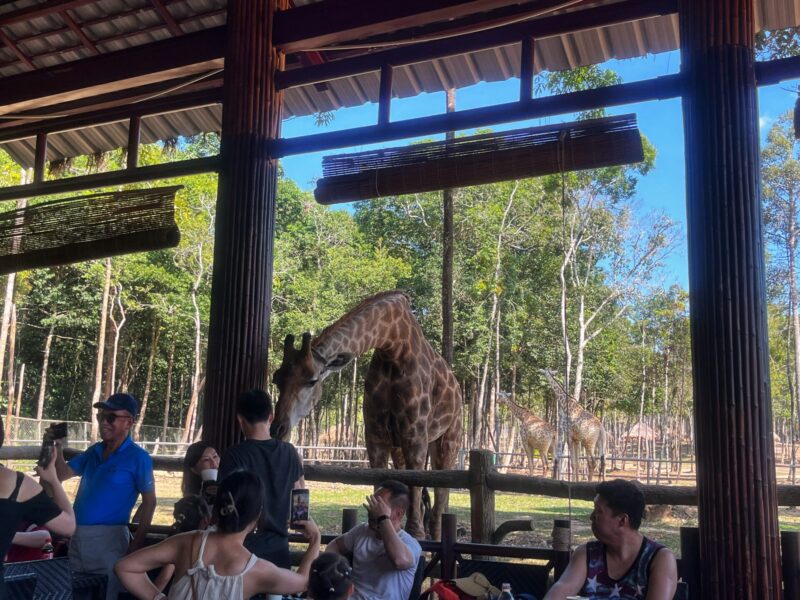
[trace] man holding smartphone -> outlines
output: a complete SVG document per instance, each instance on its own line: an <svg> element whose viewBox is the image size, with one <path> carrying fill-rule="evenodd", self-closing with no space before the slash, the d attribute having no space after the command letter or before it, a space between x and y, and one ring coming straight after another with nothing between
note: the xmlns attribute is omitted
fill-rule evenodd
<svg viewBox="0 0 800 600"><path fill-rule="evenodd" d="M77 527L69 548L70 567L73 571L106 574L108 578L106 599L115 600L122 587L113 571L114 563L126 554L143 546L156 506L156 498L151 456L130 438L130 432L138 411L138 402L131 394L117 393L93 406L99 411L95 417L99 420L101 441L91 446L84 452L66 462L62 450L63 439L56 440L56 471L61 482L75 476L82 476L74 505ZM132 543L128 528L131 512L140 494L142 499L137 530Z"/></svg>
<svg viewBox="0 0 800 600"><path fill-rule="evenodd" d="M402 522L410 502L409 488L404 484L391 479L381 483L373 495L368 496L364 505L368 513L368 522L357 526L328 544L326 551L351 557L353 571L352 578L354 589L352 600L407 600L411 591L421 550L419 542L402 529Z"/></svg>
<svg viewBox="0 0 800 600"><path fill-rule="evenodd" d="M265 497L261 520L256 530L245 539L245 547L258 557L269 561L281 568L291 568L288 538L288 526L290 515L291 490L304 488L302 461L292 444L271 438L270 430L273 414L271 398L264 390L253 390L243 393L237 398L236 411L237 421L245 437L244 441L223 451L218 474L220 482L232 472L242 469L258 475L264 487Z"/></svg>

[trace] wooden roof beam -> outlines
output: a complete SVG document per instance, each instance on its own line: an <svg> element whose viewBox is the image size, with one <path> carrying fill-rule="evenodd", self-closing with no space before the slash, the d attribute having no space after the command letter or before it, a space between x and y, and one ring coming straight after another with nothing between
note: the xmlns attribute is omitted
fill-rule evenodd
<svg viewBox="0 0 800 600"><path fill-rule="evenodd" d="M161 0L150 0L150 2L166 25L171 34L175 36L183 35L183 30Z"/></svg>
<svg viewBox="0 0 800 600"><path fill-rule="evenodd" d="M276 13L273 33L275 46L286 52L317 49L334 44L420 26L437 21L454 19L515 4L519 4L520 0L403 0L399 2L376 2L372 0L325 0ZM538 0L530 5L550 4L550 0Z"/></svg>
<svg viewBox="0 0 800 600"><path fill-rule="evenodd" d="M28 7L0 14L0 27L49 15L54 13L71 9L97 1L95 0L49 0L44 2Z"/></svg>
<svg viewBox="0 0 800 600"><path fill-rule="evenodd" d="M534 19L493 29L430 42L422 42L413 46L375 52L344 59L329 61L322 65L309 66L280 72L276 77L278 89L282 89L323 82L379 70L384 63L395 67L444 57L473 52L516 42L526 38L538 39L652 17L677 12L677 0L626 0L616 4Z"/></svg>
<svg viewBox="0 0 800 600"><path fill-rule="evenodd" d="M0 29L0 41L12 51L18 59L31 69L35 71L36 67L31 60L5 32Z"/></svg>
<svg viewBox="0 0 800 600"><path fill-rule="evenodd" d="M94 43L90 40L81 27L72 17L67 10L63 10L58 13L68 26L69 29L78 37L81 42L92 54L96 55L101 54Z"/></svg>
<svg viewBox="0 0 800 600"><path fill-rule="evenodd" d="M222 67L225 44L225 27L218 27L127 49L4 78L0 87L0 114L14 113L116 91L126 87L136 87L185 76L207 72Z"/></svg>

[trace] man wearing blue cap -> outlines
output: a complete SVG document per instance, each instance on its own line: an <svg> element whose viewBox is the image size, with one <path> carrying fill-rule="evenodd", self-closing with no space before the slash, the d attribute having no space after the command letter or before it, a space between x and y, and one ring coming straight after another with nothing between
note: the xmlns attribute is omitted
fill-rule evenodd
<svg viewBox="0 0 800 600"><path fill-rule="evenodd" d="M115 600L122 587L112 570L116 561L127 553L143 546L156 506L156 500L152 461L150 455L130 439L130 431L138 412L138 402L131 394L117 392L103 402L93 404L98 410L96 415L100 428L101 441L91 446L85 452L65 462L61 449L63 440L55 441L58 448L56 470L61 481L79 475L81 480L74 505L77 525L76 531L70 542L69 555L71 570L81 572L108 574L107 600ZM128 528L131 512L140 494L142 498L138 527L132 543Z"/></svg>

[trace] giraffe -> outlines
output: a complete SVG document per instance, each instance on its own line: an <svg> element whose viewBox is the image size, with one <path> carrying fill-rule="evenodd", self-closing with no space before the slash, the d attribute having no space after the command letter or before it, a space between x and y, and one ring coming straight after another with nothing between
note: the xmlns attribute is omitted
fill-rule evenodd
<svg viewBox="0 0 800 600"><path fill-rule="evenodd" d="M525 451L528 458L529 471L531 476L535 475L534 456L534 450L539 450L543 476L547 475L549 468L548 451L555 452L556 438L556 430L550 423L506 397L501 397L501 402L505 404L513 415L520 421L520 431Z"/></svg>
<svg viewBox="0 0 800 600"><path fill-rule="evenodd" d="M293 335L285 336L283 362L272 377L280 393L271 430L273 438L286 439L294 426L309 413L320 399L322 382L332 373L340 370L364 352L374 349L366 378L363 408L365 438L370 467L387 468L390 455L395 468L424 469L428 455L433 469L447 469L455 466L461 438L462 416L462 396L458 382L445 360L429 344L413 314L409 297L401 291L388 291L367 298L314 338L307 332L303 334L301 348L296 351ZM412 486L406 529L414 537L424 537L420 508L421 488ZM433 539L439 538L441 516L448 506L449 488L436 488L430 529Z"/></svg>
<svg viewBox="0 0 800 600"><path fill-rule="evenodd" d="M600 419L586 410L572 397L568 396L564 388L555 378L552 371L546 369L542 371L555 394L558 402L567 408L568 424L568 443L572 465L572 479L577 481L579 468L578 459L581 445L586 452L588 459L588 480L592 481L593 472L598 463L595 453L599 454L599 476L601 480L605 480L605 456L606 432Z"/></svg>

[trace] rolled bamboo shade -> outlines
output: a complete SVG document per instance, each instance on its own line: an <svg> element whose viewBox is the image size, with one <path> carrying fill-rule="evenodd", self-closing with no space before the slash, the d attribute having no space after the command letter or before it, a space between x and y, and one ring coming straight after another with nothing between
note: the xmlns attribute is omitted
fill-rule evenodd
<svg viewBox="0 0 800 600"><path fill-rule="evenodd" d="M643 160L643 148L635 114L618 116L480 135L408 146L323 157L323 177L316 182L315 197L320 204L330 204L405 194L425 192L539 176L565 171L571 171L634 163Z"/></svg>
<svg viewBox="0 0 800 600"><path fill-rule="evenodd" d="M0 214L0 275L33 268L52 266L134 252L154 250L177 246L180 239L180 233L174 219L174 195L182 186L167 187L94 194L46 202Z"/></svg>

